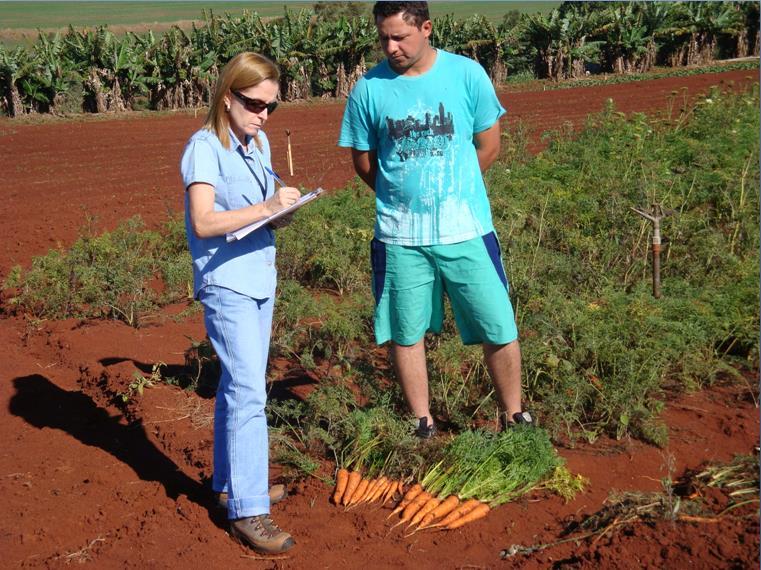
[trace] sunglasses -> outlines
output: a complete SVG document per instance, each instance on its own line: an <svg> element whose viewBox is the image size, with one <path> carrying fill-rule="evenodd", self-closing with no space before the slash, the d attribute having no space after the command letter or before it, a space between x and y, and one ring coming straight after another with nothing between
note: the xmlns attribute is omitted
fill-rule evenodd
<svg viewBox="0 0 761 570"><path fill-rule="evenodd" d="M244 106L248 111L257 114L262 113L266 108L268 114L272 114L278 106L278 102L274 101L266 103L258 99L249 98L237 91L230 91Z"/></svg>

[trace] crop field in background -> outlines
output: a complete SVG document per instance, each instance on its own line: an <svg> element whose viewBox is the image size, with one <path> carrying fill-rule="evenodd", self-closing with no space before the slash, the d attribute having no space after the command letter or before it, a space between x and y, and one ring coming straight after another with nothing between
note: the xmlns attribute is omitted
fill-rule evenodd
<svg viewBox="0 0 761 570"><path fill-rule="evenodd" d="M60 29L71 25L75 27L92 27L100 25L117 26L126 30L133 26L141 30L154 23L167 24L182 22L185 27L189 27L189 21L200 20L204 9L221 14L241 15L244 10L255 11L266 18L282 16L284 6L296 11L314 7L314 2L267 2L195 1L186 2L127 1L61 2L0 2L0 41L9 30L27 30L31 33L38 29ZM558 1L494 1L490 2L431 2L430 9L432 16L454 15L456 19L466 18L475 14L481 14L496 23L509 11L517 11L523 13L547 13L559 5ZM367 11L371 9L372 4L368 2Z"/></svg>
<svg viewBox="0 0 761 570"><path fill-rule="evenodd" d="M370 4L325 2L306 10L292 10L285 6L281 17L271 18L247 11L239 15L203 12L201 25L187 21L190 31L173 24L127 24L122 27L70 28L54 34L39 31L33 44L9 46L0 41L0 112L12 117L30 114L108 113L126 110L195 108L207 105L221 68L241 50L265 54L281 69L280 94L284 101L347 96L357 79L381 58L375 26L367 12ZM587 3L567 2L545 14L511 11L495 24L486 16L471 12L469 17L448 14L434 17L431 45L478 61L495 85L538 79L586 79L611 74L621 77L641 77L659 67L672 68L677 75L724 60L738 60L731 65L757 66L761 50L757 4L734 2ZM472 10L476 4L462 4Z"/></svg>

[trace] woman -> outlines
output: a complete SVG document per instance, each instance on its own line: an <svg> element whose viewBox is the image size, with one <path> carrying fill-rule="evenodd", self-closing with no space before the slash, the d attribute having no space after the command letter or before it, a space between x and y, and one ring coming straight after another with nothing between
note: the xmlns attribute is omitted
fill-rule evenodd
<svg viewBox="0 0 761 570"><path fill-rule="evenodd" d="M276 188L271 172L270 147L262 128L277 105L279 72L272 62L257 53L243 53L230 60L220 75L205 126L192 136L183 153L181 168L185 189L186 230L194 267L194 293L203 305L207 332L221 363L221 376L215 404L213 490L220 494L220 503L226 503L233 536L262 553L281 553L295 544L291 536L277 527L269 516L271 502L282 497L283 492L268 489L268 435L264 409L266 400L265 373L268 355L276 282L274 234L271 228L263 227L236 241L226 242L226 234L266 217L295 203L301 194L295 187Z"/></svg>

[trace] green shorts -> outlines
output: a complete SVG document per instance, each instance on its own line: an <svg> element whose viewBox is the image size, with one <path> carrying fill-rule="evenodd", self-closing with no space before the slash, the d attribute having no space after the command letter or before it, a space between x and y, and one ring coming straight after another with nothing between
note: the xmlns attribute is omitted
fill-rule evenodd
<svg viewBox="0 0 761 570"><path fill-rule="evenodd" d="M439 333L442 327L444 310L444 294L449 298L460 335L465 344L487 343L501 345L517 340L517 331L513 310L508 294L509 286L503 267L497 238L493 232L484 236L455 244L424 246L402 246L384 243L373 238L371 245L371 258L373 273L373 291L376 303L374 321L376 343L382 344L390 340L400 345L412 345L419 341L427 331Z"/></svg>

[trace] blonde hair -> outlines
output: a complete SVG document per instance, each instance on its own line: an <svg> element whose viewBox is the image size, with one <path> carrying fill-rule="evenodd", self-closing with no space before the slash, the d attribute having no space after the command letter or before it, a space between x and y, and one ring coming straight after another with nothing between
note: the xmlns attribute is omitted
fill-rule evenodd
<svg viewBox="0 0 761 570"><path fill-rule="evenodd" d="M266 80L270 80L279 83L280 73L274 63L267 58L259 54L250 52L244 52L237 55L226 64L218 79L210 109L203 127L216 135L225 148L230 149L231 145L229 130L230 125L228 115L226 111L224 97L230 91L236 91L255 86ZM261 149L261 144L258 137L254 137L257 147Z"/></svg>

